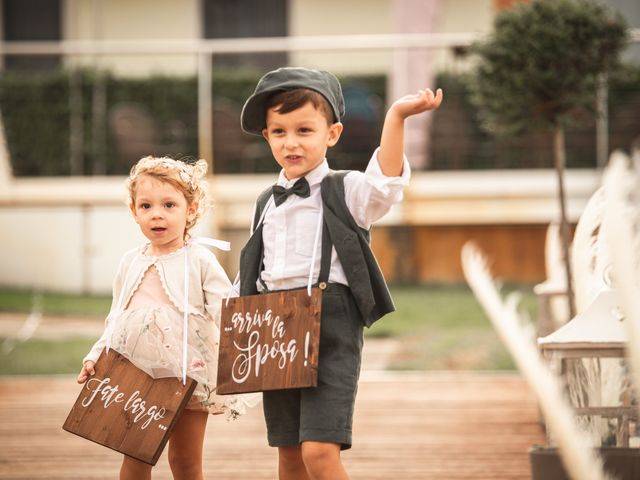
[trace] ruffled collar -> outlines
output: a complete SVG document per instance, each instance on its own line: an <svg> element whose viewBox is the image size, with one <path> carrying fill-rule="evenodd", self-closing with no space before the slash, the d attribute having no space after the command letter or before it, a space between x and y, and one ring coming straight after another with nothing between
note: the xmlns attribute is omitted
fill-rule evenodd
<svg viewBox="0 0 640 480"><path fill-rule="evenodd" d="M168 253L160 255L150 255L146 253L150 245L149 241L140 247L139 253L142 257L151 261L163 260L169 258L182 254L182 253L187 245L188 247L188 243L186 243L181 247L174 250Z"/></svg>

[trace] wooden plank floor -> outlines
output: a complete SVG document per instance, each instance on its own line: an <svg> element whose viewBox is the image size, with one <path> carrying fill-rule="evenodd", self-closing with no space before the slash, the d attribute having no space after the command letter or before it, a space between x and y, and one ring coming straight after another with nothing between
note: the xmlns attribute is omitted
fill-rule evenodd
<svg viewBox="0 0 640 480"><path fill-rule="evenodd" d="M436 372L432 373L389 373L365 371L361 380L354 424L354 448L343 454L345 464L353 480L409 479L476 480L529 479L528 448L545 442L538 420L537 406L531 393L517 374ZM0 377L0 479L116 479L122 455L61 430L61 426L79 391L72 375L59 377ZM276 451L266 445L266 436L260 406L238 421L227 422L219 417L210 417L205 447L205 477L220 480L259 480L276 478ZM165 452L154 469L154 479L171 479Z"/></svg>

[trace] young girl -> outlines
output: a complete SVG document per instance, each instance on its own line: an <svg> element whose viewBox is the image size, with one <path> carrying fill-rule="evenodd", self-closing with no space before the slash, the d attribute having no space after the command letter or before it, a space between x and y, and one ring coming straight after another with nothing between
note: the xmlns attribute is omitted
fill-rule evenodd
<svg viewBox="0 0 640 480"><path fill-rule="evenodd" d="M188 376L198 381L196 390L176 424L169 442L168 459L175 479L202 479L202 451L208 414L226 413L233 417L243 413L246 406L253 406L255 396L218 396L214 394L217 370L217 358L221 299L228 294L230 282L215 256L202 242L228 250L228 243L206 239L189 239L189 232L203 213L207 199L206 178L207 163L202 159L191 165L169 158L144 157L134 166L127 181L129 206L135 220L149 242L126 253L120 263L113 285L113 301L104 333L84 359L78 382L83 383L95 373L94 366L103 348L112 348L132 361L136 366L155 378L174 376L182 379ZM151 479L151 466L125 455L120 472L120 479Z"/></svg>

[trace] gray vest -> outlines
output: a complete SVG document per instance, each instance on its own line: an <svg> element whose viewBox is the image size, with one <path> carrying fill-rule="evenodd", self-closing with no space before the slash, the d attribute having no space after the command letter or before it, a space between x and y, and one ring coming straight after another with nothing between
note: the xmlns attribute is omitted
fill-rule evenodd
<svg viewBox="0 0 640 480"><path fill-rule="evenodd" d="M351 290L365 325L370 326L382 316L396 310L381 271L369 245L369 231L359 227L347 208L344 192L344 177L349 171L332 171L322 180L321 187L325 226L343 268ZM256 208L252 235L240 254L240 296L258 294L256 283L263 268L262 224L258 225L263 210L272 193L271 186L261 193L256 202Z"/></svg>

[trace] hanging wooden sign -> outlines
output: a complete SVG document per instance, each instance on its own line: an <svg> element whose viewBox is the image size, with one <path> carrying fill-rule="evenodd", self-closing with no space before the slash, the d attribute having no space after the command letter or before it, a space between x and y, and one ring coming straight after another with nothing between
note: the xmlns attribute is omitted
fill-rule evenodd
<svg viewBox="0 0 640 480"><path fill-rule="evenodd" d="M95 365L95 374L86 381L64 424L63 429L97 443L152 465L155 465L163 449L180 414L186 405L198 382L188 377L185 385L177 378L154 379L136 367L127 359L112 349L108 354L104 350Z"/></svg>
<svg viewBox="0 0 640 480"><path fill-rule="evenodd" d="M316 386L318 361L322 291L313 287L311 296L303 289L233 298L222 302L220 345L217 381L217 394L244 393L280 389Z"/></svg>

